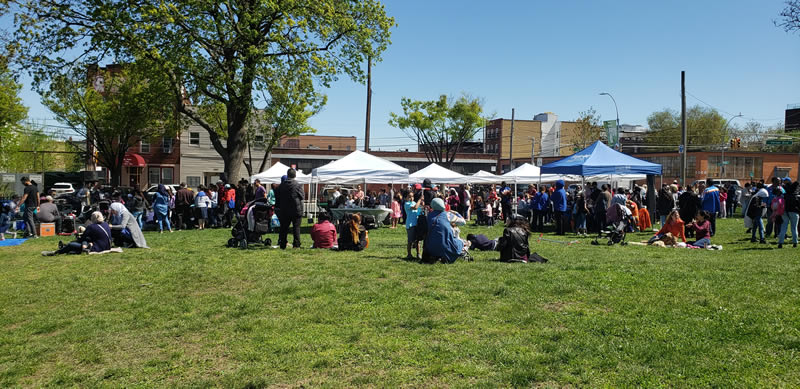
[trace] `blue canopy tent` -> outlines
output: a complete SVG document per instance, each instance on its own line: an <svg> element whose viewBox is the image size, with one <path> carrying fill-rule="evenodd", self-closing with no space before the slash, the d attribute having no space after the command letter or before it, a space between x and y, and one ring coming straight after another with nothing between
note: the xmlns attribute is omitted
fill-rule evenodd
<svg viewBox="0 0 800 389"><path fill-rule="evenodd" d="M632 174L653 175L662 175L662 165L645 161L616 151L599 141L598 141L585 149L563 159L541 166L541 174L551 174L588 176L605 175L628 175Z"/></svg>

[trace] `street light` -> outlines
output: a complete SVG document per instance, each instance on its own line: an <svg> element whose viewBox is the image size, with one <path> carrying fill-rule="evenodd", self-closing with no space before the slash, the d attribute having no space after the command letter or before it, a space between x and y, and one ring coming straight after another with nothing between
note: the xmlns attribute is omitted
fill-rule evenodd
<svg viewBox="0 0 800 389"><path fill-rule="evenodd" d="M605 95L611 98L615 106L616 116L616 143L617 149L621 151L621 147L620 143L619 134L620 125L618 109L617 104L615 100L611 94L606 92L602 92L598 94L601 95Z"/></svg>

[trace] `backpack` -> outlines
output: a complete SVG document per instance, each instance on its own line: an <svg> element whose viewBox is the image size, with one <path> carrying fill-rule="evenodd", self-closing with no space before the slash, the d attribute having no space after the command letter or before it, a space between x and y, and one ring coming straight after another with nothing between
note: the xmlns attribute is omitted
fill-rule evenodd
<svg viewBox="0 0 800 389"><path fill-rule="evenodd" d="M421 213L418 215L417 224L415 228L415 240L419 242L423 242L427 236L428 228L427 215Z"/></svg>

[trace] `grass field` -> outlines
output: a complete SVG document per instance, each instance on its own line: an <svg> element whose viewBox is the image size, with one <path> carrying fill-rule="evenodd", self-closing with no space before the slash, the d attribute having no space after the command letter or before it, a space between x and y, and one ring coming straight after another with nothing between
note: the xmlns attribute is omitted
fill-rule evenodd
<svg viewBox="0 0 800 389"><path fill-rule="evenodd" d="M718 221L719 232L713 243L725 246L721 251L590 245L588 237L571 246L531 240L532 250L551 260L548 264L507 264L493 261L496 253L475 253L475 262L429 265L405 262L405 232L385 229L370 232L371 247L363 253L300 250L242 250L223 247L230 233L225 230L188 231L162 235L145 233L152 250L131 250L113 255L41 257L40 251L54 248L58 238L44 238L0 250L0 387L80 386L84 387L177 386L181 387L418 386L440 387L577 386L713 386L729 387L800 386L800 250L748 243L739 219ZM462 235L477 231L496 238L502 228L464 227ZM648 234L630 234L629 238L642 241Z"/></svg>

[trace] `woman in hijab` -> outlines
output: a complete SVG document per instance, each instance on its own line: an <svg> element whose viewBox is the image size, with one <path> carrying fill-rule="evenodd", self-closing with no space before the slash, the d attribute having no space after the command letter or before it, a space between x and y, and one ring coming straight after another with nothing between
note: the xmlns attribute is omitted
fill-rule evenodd
<svg viewBox="0 0 800 389"><path fill-rule="evenodd" d="M148 248L146 241L133 215L120 203L111 203L110 210L112 217L117 216L120 218L119 224L112 225L112 235L115 244L119 247L129 247Z"/></svg>
<svg viewBox="0 0 800 389"><path fill-rule="evenodd" d="M153 207L156 220L159 227L159 232L163 234L163 224L166 223L166 229L173 233L168 216L169 208L170 196L163 184L159 184L158 191L154 195Z"/></svg>
<svg viewBox="0 0 800 389"><path fill-rule="evenodd" d="M42 255L48 256L60 254L80 254L85 251L90 252L101 252L111 250L111 231L109 226L105 221L101 212L96 211L91 214L91 223L86 226L85 229L76 240L65 245L59 242L59 250L42 252Z"/></svg>
<svg viewBox="0 0 800 389"><path fill-rule="evenodd" d="M428 233L424 243L423 258L441 258L443 262L449 263L453 263L462 253L464 246L463 242L456 237L445 209L445 204L443 200L439 198L432 199L432 209L434 210L427 215L428 229Z"/></svg>

